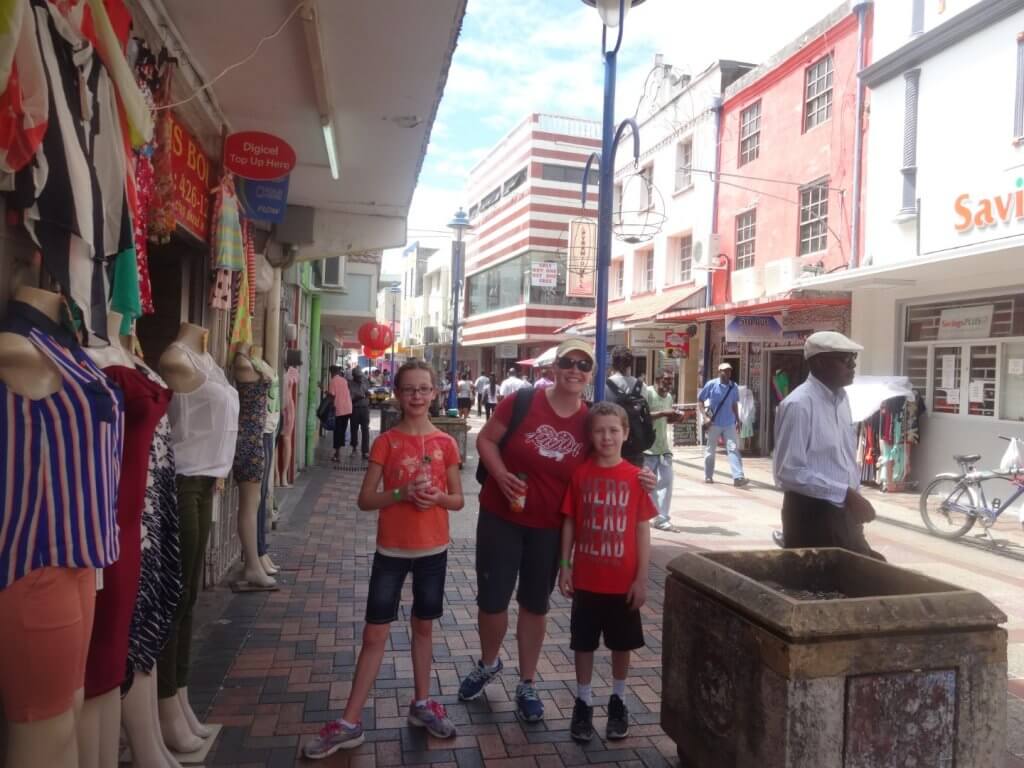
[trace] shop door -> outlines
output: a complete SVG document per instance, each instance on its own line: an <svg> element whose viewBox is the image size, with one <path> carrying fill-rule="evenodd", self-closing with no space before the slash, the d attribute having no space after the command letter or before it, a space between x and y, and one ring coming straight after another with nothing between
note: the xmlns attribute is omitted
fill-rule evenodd
<svg viewBox="0 0 1024 768"><path fill-rule="evenodd" d="M767 381L765 390L768 394L766 401L771 404L767 411L768 422L767 427L767 442L770 451L774 449L774 431L777 406L781 400L806 380L809 370L801 348L796 350L772 350L769 354L769 364L766 371Z"/></svg>

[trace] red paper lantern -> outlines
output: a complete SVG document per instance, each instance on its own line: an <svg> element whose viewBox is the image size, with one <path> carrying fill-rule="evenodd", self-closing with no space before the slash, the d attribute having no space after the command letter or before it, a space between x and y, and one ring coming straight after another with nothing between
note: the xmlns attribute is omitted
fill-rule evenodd
<svg viewBox="0 0 1024 768"><path fill-rule="evenodd" d="M385 348L390 347L395 338L391 328L387 325L383 324L379 324L378 327L380 331L380 336L379 341L375 343L378 348Z"/></svg>
<svg viewBox="0 0 1024 768"><path fill-rule="evenodd" d="M379 342L380 330L380 325L375 322L369 321L360 326L357 333L357 338L365 347L378 348L381 346Z"/></svg>
<svg viewBox="0 0 1024 768"><path fill-rule="evenodd" d="M372 360L382 357L385 353L384 350L372 348L373 347L363 346L363 355Z"/></svg>

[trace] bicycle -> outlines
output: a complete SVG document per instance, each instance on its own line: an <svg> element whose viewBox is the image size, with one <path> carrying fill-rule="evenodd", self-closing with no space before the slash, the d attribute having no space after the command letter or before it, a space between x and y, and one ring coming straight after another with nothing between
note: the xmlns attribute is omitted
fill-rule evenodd
<svg viewBox="0 0 1024 768"><path fill-rule="evenodd" d="M963 536L979 521L991 541L990 529L1004 510L1024 495L1024 467L1015 467L1009 471L993 470L976 470L975 465L982 459L979 454L953 455L960 468L960 473L942 473L936 476L923 491L920 498L920 511L923 521L930 532L939 537L951 540ZM1016 487L1010 497L1004 500L994 496L990 502L986 499L983 483L996 479L1008 481ZM1000 435L1001 439L1009 441L1013 438Z"/></svg>

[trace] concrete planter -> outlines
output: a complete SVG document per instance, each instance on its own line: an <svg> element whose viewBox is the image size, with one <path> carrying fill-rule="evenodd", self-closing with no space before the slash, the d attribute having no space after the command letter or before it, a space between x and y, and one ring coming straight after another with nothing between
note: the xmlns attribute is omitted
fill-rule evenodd
<svg viewBox="0 0 1024 768"><path fill-rule="evenodd" d="M980 594L839 549L686 554L670 562L664 605L662 728L676 742L682 768L877 768L884 766L991 768L1004 765L1006 750L1006 632L998 627L1007 617Z"/></svg>

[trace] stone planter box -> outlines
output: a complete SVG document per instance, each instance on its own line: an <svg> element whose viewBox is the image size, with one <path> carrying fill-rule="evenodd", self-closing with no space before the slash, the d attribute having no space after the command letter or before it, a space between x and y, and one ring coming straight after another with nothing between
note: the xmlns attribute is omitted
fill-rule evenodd
<svg viewBox="0 0 1024 768"><path fill-rule="evenodd" d="M993 768L1004 765L1006 750L1006 632L997 626L1007 617L980 594L839 549L684 554L670 562L664 601L662 728L676 743L682 768L879 768L886 766Z"/></svg>

